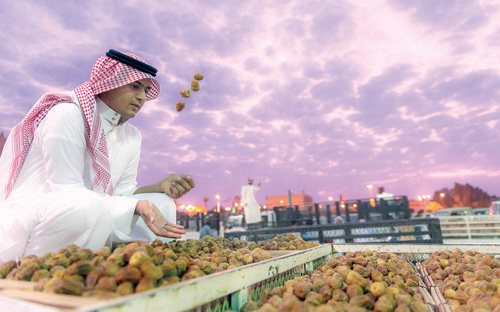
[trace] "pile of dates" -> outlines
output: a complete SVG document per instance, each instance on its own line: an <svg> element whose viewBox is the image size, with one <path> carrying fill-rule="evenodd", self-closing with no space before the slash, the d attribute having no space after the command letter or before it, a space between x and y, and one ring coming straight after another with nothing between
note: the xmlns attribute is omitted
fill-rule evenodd
<svg viewBox="0 0 500 312"><path fill-rule="evenodd" d="M453 312L478 311L500 311L500 260L491 255L470 251L463 252L459 249L455 248L452 252L448 251L435 252L425 261L422 264L426 269L428 273L447 301L453 308Z"/></svg>
<svg viewBox="0 0 500 312"><path fill-rule="evenodd" d="M256 246L264 250L303 250L308 249L319 246L319 242L312 242L306 241L301 237L296 237L294 234L290 233L285 236L280 234L279 234L274 238L260 242Z"/></svg>
<svg viewBox="0 0 500 312"><path fill-rule="evenodd" d="M166 243L156 239L152 244L140 241L120 245L112 251L109 247L104 247L98 250L83 249L75 245L70 245L56 252L50 252L41 257L28 256L15 261L10 261L0 265L0 278L35 282L34 290L49 293L65 294L104 299L110 299L177 283L183 281L257 262L270 259L270 254L260 248L256 248L256 244L236 239L230 241L224 238L215 238L207 236L199 240L189 240Z"/></svg>
<svg viewBox="0 0 500 312"><path fill-rule="evenodd" d="M261 312L290 311L341 312L364 312L368 311L391 312L429 312L418 289L419 279L412 265L392 253L379 253L375 251L366 250L365 252L347 253L343 256L333 258L326 264L317 268L312 274L296 278L285 282L284 286L266 289L263 292L259 303L250 301L243 306L242 311L257 311Z"/></svg>

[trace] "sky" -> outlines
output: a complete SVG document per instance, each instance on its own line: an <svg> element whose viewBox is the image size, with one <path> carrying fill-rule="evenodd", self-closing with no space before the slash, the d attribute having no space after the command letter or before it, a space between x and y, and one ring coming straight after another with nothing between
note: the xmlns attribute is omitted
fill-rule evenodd
<svg viewBox="0 0 500 312"><path fill-rule="evenodd" d="M421 194L430 194L443 187L452 188L455 182L468 183L493 195L500 195L500 1L417 0L413 1L378 0L364 1L263 1L132 1L51 1L0 0L2 24L0 58L0 129L6 136L43 93L72 89L88 79L94 61L111 49L137 54L159 70L160 98L146 104L136 117L129 121L141 131L143 138L138 180L139 186L154 183L173 173L191 174L197 186L177 202L187 204L202 203L207 196L209 208L216 204L215 195L220 193L223 206L228 204L250 177L263 184L256 197L259 204L266 204L266 196L305 192L318 202L345 195L347 199L369 198L368 184L414 199ZM194 72L205 74L200 90L186 100L186 108L179 114L174 104L181 99L179 91L190 86Z"/></svg>

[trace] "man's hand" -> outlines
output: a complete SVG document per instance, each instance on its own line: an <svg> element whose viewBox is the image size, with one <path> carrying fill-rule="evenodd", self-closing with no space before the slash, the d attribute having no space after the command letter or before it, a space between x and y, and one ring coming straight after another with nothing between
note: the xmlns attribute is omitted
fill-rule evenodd
<svg viewBox="0 0 500 312"><path fill-rule="evenodd" d="M173 199L178 199L184 195L190 190L195 187L194 181L189 175L181 174L172 174L158 183L161 192L167 195Z"/></svg>
<svg viewBox="0 0 500 312"><path fill-rule="evenodd" d="M136 206L135 213L139 215L143 218L145 223L150 229L153 233L159 236L170 238L180 239L182 234L186 233L182 225L178 225L172 222L167 221L158 208L148 200L139 200Z"/></svg>

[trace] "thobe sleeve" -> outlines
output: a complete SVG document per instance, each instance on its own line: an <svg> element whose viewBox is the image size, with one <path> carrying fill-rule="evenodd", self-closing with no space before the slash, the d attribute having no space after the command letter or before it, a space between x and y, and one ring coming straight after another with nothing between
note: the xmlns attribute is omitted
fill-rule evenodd
<svg viewBox="0 0 500 312"><path fill-rule="evenodd" d="M83 177L84 173L86 146L83 118L79 107L71 103L57 104L45 118L40 126L38 133L41 144L43 158L46 177L46 192L50 192L62 190L83 194L90 197L99 197L103 200L106 207L110 212L113 218L113 234L118 235L124 233L128 234L135 223L134 218L135 207L138 200L125 197L100 194L89 189L85 185Z"/></svg>

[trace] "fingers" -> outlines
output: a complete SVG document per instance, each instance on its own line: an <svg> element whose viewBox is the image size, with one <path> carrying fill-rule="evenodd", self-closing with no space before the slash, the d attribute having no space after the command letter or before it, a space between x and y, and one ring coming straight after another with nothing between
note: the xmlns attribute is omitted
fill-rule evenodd
<svg viewBox="0 0 500 312"><path fill-rule="evenodd" d="M173 185L172 184L169 188L170 192L170 194L166 194L169 196L174 199L176 199L180 197L180 194L176 187Z"/></svg>
<svg viewBox="0 0 500 312"><path fill-rule="evenodd" d="M176 182L182 185L186 190L186 192L195 187L195 185L194 181L191 177L191 176L183 174L180 174L175 176L174 182Z"/></svg>
<svg viewBox="0 0 500 312"><path fill-rule="evenodd" d="M163 236L163 233L157 228L155 224L149 224L146 222L145 222L146 224L153 233L158 236Z"/></svg>
<svg viewBox="0 0 500 312"><path fill-rule="evenodd" d="M184 234L186 233L184 229L175 227L165 226L164 229L168 232L178 234Z"/></svg>
<svg viewBox="0 0 500 312"><path fill-rule="evenodd" d="M190 177L192 176L186 175L184 175L183 178L183 180L189 184L191 188L194 188L195 186L194 180Z"/></svg>
<svg viewBox="0 0 500 312"><path fill-rule="evenodd" d="M181 186L177 184L175 184L170 187L171 195L171 197L175 199L179 198L185 194L186 193L185 189Z"/></svg>
<svg viewBox="0 0 500 312"><path fill-rule="evenodd" d="M183 229L175 227L167 226L169 225L163 225L165 226L159 228L157 233L154 232L156 235L171 238L181 238L183 234L187 233L183 230Z"/></svg>
<svg viewBox="0 0 500 312"><path fill-rule="evenodd" d="M177 189L177 190L179 194L183 194L186 193L186 189L184 187L181 183L181 180L177 181L176 181L172 183L172 187Z"/></svg>
<svg viewBox="0 0 500 312"><path fill-rule="evenodd" d="M195 185L193 180L190 175L180 174L171 175L162 182L161 188L165 194L174 199L177 199L181 197L191 190Z"/></svg>
<svg viewBox="0 0 500 312"><path fill-rule="evenodd" d="M178 234L174 234L170 232L168 232L164 235L159 235L161 236L169 238L178 239L182 238L182 235Z"/></svg>
<svg viewBox="0 0 500 312"><path fill-rule="evenodd" d="M192 187L191 186L188 182L183 179L179 178L180 179L171 183L170 189L171 193L174 198L178 198L182 196L188 192Z"/></svg>
<svg viewBox="0 0 500 312"><path fill-rule="evenodd" d="M186 233L183 226L166 220L156 206L149 201L145 201L140 203L140 214L143 219L145 223L148 227L155 235L165 237L178 239L182 237L182 235Z"/></svg>
<svg viewBox="0 0 500 312"><path fill-rule="evenodd" d="M182 237L182 235L186 233L182 226L179 226L170 222L165 222L167 223L162 225L151 223L145 220L146 224L153 233L158 236L170 238L176 238L178 239Z"/></svg>
<svg viewBox="0 0 500 312"><path fill-rule="evenodd" d="M185 233L184 229L184 226L180 225L177 224L169 221L166 221L165 226L169 226L175 228L183 230Z"/></svg>
<svg viewBox="0 0 500 312"><path fill-rule="evenodd" d="M188 182L188 181L184 179L180 179L178 182L179 185L183 187L184 191L184 193L188 192L188 191L193 188L192 187Z"/></svg>

